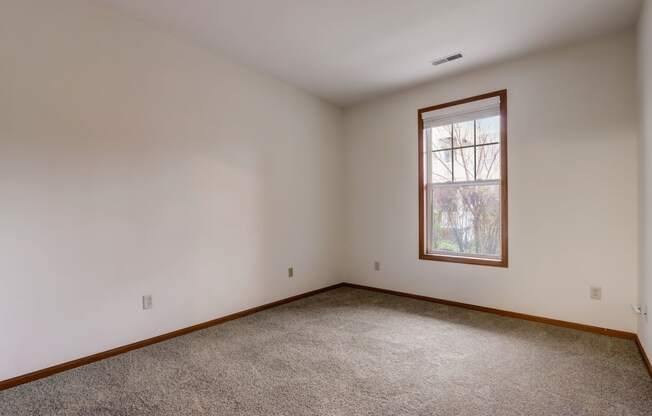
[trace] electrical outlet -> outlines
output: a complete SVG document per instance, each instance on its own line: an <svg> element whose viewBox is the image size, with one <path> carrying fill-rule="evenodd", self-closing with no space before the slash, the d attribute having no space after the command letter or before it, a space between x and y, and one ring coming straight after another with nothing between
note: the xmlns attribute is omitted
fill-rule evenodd
<svg viewBox="0 0 652 416"><path fill-rule="evenodd" d="M374 270L376 271L380 271L380 263L379 261L375 261L374 264Z"/></svg>
<svg viewBox="0 0 652 416"><path fill-rule="evenodd" d="M289 268L288 269L288 278L293 278L294 276L294 269L295 268L291 267Z"/></svg>
<svg viewBox="0 0 652 416"><path fill-rule="evenodd" d="M602 296L602 287L592 286L590 288L590 298L596 300L601 300Z"/></svg>
<svg viewBox="0 0 652 416"><path fill-rule="evenodd" d="M144 295L142 298L142 304L143 310L152 309L153 305L152 300L152 295Z"/></svg>

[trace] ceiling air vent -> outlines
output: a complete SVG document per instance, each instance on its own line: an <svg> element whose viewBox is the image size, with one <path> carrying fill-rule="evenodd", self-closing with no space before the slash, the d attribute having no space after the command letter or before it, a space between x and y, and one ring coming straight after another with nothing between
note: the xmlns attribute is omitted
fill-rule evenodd
<svg viewBox="0 0 652 416"><path fill-rule="evenodd" d="M440 58L432 62L432 66L437 66L451 61L459 59L463 57L462 53L458 53L460 52L441 58Z"/></svg>

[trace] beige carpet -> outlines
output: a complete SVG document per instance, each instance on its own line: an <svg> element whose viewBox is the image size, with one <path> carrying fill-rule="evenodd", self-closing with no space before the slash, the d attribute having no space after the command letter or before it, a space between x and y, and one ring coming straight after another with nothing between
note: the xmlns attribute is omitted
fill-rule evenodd
<svg viewBox="0 0 652 416"><path fill-rule="evenodd" d="M388 295L347 288L341 288L133 352L0 393L0 416L40 415L440 415L652 415L652 383L633 342Z"/></svg>

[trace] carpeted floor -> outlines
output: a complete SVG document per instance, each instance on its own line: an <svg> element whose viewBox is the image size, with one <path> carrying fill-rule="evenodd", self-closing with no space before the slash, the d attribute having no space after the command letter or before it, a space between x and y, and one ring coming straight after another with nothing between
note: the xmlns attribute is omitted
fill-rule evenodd
<svg viewBox="0 0 652 416"><path fill-rule="evenodd" d="M42 415L244 415L546 415L652 415L652 384L634 342L383 294L347 288L341 288L231 322L106 360L0 393L0 416Z"/></svg>

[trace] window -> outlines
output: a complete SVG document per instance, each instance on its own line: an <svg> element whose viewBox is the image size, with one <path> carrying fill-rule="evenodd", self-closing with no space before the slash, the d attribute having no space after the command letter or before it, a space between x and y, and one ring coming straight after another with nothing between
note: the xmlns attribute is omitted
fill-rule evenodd
<svg viewBox="0 0 652 416"><path fill-rule="evenodd" d="M419 257L422 259L507 267L507 137L506 90L505 90L418 110L419 130Z"/></svg>

